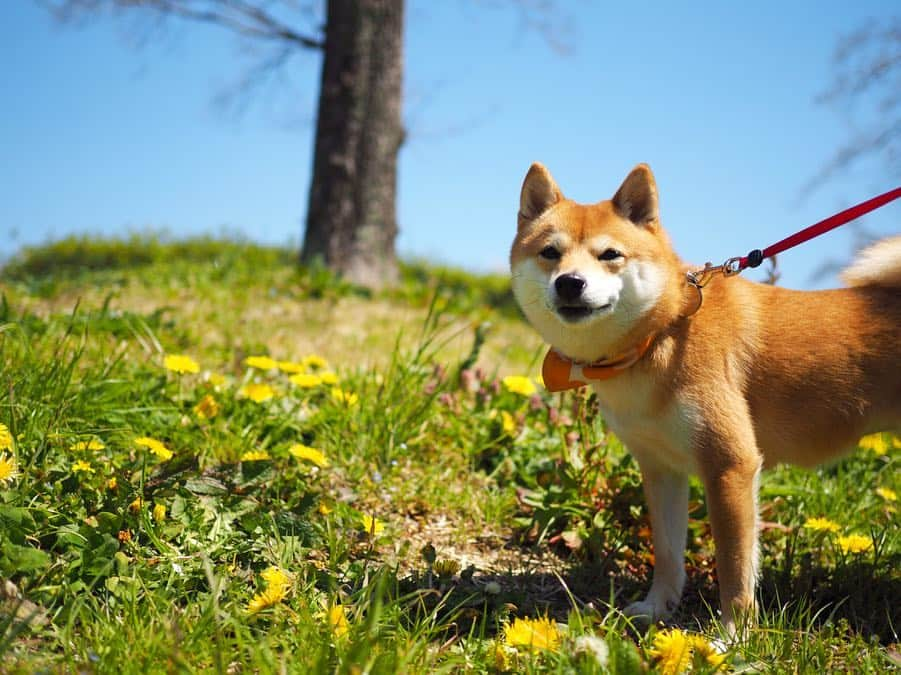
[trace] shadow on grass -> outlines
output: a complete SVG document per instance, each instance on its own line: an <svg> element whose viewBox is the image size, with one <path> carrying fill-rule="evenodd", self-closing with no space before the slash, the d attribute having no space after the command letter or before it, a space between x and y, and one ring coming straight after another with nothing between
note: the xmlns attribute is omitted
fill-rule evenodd
<svg viewBox="0 0 901 675"><path fill-rule="evenodd" d="M469 631L476 620L484 624L488 635L492 635L499 622L514 616L547 616L565 623L569 613L575 609L604 616L642 598L650 586L651 568L645 564L631 567L605 561L560 560L560 570L462 573L445 579L418 573L398 581L404 592L434 591L432 600L423 605L433 610L439 604L455 611L454 627L460 632ZM897 628L901 623L901 580L895 572L897 565L874 565L860 563L835 568L808 566L794 575L786 575L783 570L768 565L762 570L758 593L763 623L791 630L805 630L831 626L847 629L869 640L877 640L884 646L898 641ZM718 614L718 592L714 570L689 566L686 587L678 611L665 623L691 630L705 630ZM529 558L529 549L522 547L523 559Z"/></svg>
<svg viewBox="0 0 901 675"><path fill-rule="evenodd" d="M831 568L812 564L805 558L792 574L786 574L785 570L767 566L762 570L758 595L762 608L769 614L775 615L784 611L797 614L808 614L815 626L845 623L854 631L869 639L876 637L883 646L898 641L898 632L901 627L901 578L898 574L901 559L883 560L878 566L864 562L854 562Z"/></svg>

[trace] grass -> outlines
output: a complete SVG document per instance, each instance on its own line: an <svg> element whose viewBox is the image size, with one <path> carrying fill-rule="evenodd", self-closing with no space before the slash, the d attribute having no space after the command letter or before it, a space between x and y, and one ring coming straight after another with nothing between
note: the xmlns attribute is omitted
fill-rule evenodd
<svg viewBox="0 0 901 675"><path fill-rule="evenodd" d="M695 673L715 670L696 646L693 662L672 649L684 635L718 638L713 553L701 487L693 482L688 560L689 584L680 612L668 626L635 627L617 611L647 589L652 562L638 468L583 394L550 395L520 378L535 375L542 344L514 315L504 280L409 264L400 289L374 297L319 270L299 270L287 251L215 240L173 242L151 237L117 241L70 240L25 252L4 269L0 307L0 420L10 432L0 451L0 669L4 672L441 672L630 673L692 666ZM898 665L901 550L897 529L898 449L887 435L840 462L814 472L780 467L763 478L761 616L744 641L730 646L722 669L776 672L884 672ZM198 363L197 373L166 369L165 355L185 354ZM858 553L840 543L849 533L863 537ZM827 518L837 531L809 527L815 517ZM137 443L142 436L157 440L171 453ZM247 358L264 354L282 363L281 368Z"/></svg>

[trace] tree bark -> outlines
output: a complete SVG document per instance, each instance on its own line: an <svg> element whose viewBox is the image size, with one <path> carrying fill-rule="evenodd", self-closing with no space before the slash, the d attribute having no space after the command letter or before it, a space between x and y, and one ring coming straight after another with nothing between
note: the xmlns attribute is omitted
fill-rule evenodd
<svg viewBox="0 0 901 675"><path fill-rule="evenodd" d="M397 262L394 245L398 229L396 219L397 159L403 136L401 105L403 62L403 0L328 0L324 53L317 121L313 173L301 261L308 264L320 261L352 282L376 288L393 283L397 278Z"/></svg>

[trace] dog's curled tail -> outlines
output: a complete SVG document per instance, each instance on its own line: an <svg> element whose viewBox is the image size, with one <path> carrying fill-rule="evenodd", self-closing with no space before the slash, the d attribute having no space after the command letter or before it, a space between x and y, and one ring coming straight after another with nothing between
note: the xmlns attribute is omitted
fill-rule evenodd
<svg viewBox="0 0 901 675"><path fill-rule="evenodd" d="M869 286L881 286L895 288L901 288L901 235L884 239L863 250L857 257L851 266L845 269L841 275L844 282L852 287Z"/></svg>

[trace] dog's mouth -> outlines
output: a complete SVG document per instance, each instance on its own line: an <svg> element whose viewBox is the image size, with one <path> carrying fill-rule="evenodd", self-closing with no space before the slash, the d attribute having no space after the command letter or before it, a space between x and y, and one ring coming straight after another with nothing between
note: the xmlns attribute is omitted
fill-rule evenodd
<svg viewBox="0 0 901 675"><path fill-rule="evenodd" d="M584 304L559 305L556 310L560 317L569 322L578 322L586 319L594 315L608 311L612 307L612 302L596 307Z"/></svg>

